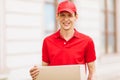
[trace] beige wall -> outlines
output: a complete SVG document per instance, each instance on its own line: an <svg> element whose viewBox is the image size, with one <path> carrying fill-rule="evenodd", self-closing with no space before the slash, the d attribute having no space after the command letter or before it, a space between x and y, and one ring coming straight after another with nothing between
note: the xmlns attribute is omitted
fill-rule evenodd
<svg viewBox="0 0 120 80"><path fill-rule="evenodd" d="M41 53L42 41L44 33L43 20L44 15L43 10L44 2L41 0L0 0L0 76L0 78L3 73L1 73L2 70L7 69L6 66L8 67L9 71L7 76L8 78L8 80L23 80L30 79L29 70L34 64L38 64L41 65Z"/></svg>
<svg viewBox="0 0 120 80"><path fill-rule="evenodd" d="M118 11L117 16L117 34L118 32L117 37L117 41L118 42L117 46L118 44L117 49L120 54L120 0L117 0L117 13Z"/></svg>
<svg viewBox="0 0 120 80"><path fill-rule="evenodd" d="M5 47L6 44L5 41L5 13L4 15L5 11L4 9L5 9L4 3L5 5L5 1L4 0L0 0L0 73L5 73L2 71L5 71L6 65L6 55L5 57L6 53L5 49L6 45Z"/></svg>

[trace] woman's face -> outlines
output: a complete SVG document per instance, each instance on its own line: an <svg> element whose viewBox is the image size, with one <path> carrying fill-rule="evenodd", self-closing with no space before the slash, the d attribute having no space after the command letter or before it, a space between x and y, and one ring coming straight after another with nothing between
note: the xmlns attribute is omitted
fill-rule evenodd
<svg viewBox="0 0 120 80"><path fill-rule="evenodd" d="M72 14L68 12L64 11L65 12L62 12L57 15L57 19L60 25L60 28L66 30L73 29L74 28L74 24L77 18L77 14L76 16L75 13Z"/></svg>

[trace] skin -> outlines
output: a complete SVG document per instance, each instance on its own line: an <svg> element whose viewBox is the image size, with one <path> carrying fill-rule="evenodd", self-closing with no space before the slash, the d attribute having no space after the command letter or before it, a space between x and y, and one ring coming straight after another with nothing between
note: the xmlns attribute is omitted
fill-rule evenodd
<svg viewBox="0 0 120 80"><path fill-rule="evenodd" d="M67 12L63 11L65 12L58 13L56 16L57 20L59 23L61 27L60 28L60 33L63 38L67 41L73 37L74 33L74 26L76 19L77 21L78 16L76 15L74 14L76 13L71 13ZM88 75L88 79L86 80L94 80L95 66L95 62L90 62L88 63L87 63L89 74ZM30 69L30 74L32 78L32 80L35 80L37 75L39 74L39 71L38 66L34 66L34 67ZM42 66L48 66L49 64L45 62L42 62Z"/></svg>
<svg viewBox="0 0 120 80"><path fill-rule="evenodd" d="M60 33L63 38L67 41L71 38L73 37L74 31L74 25L77 18L77 14L76 16L73 12L72 14L68 12L63 12L59 13L56 17L57 17L57 21L58 21L61 27L60 29Z"/></svg>

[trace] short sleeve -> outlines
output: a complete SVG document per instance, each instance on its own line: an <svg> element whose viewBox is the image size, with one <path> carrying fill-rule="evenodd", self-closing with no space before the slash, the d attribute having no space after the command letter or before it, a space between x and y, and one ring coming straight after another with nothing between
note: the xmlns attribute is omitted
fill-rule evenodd
<svg viewBox="0 0 120 80"><path fill-rule="evenodd" d="M48 51L47 44L46 40L43 41L42 52L42 61L47 62L45 63L49 63L49 58Z"/></svg>
<svg viewBox="0 0 120 80"><path fill-rule="evenodd" d="M85 53L85 59L86 63L92 62L96 60L96 54L94 44L92 39L91 38L88 42Z"/></svg>

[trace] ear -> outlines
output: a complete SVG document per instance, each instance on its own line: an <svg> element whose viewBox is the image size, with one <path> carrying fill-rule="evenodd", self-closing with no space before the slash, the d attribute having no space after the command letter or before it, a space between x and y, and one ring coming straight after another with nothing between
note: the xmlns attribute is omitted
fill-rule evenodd
<svg viewBox="0 0 120 80"><path fill-rule="evenodd" d="M56 20L59 20L59 14L56 13Z"/></svg>
<svg viewBox="0 0 120 80"><path fill-rule="evenodd" d="M76 19L78 19L78 14L76 14Z"/></svg>

